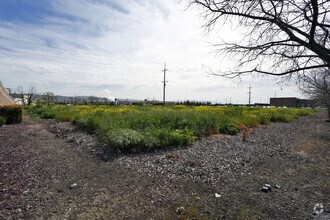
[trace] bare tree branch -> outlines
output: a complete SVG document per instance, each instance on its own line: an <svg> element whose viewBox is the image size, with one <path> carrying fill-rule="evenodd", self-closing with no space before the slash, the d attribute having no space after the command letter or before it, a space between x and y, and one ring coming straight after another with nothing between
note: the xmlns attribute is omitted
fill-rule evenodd
<svg viewBox="0 0 330 220"><path fill-rule="evenodd" d="M220 71L214 75L229 77L236 77L242 74L247 74L256 73L270 75L282 76L294 74L304 74L309 70L313 70L319 68L330 68L330 36L329 32L330 22L330 1L326 0L258 0L254 1L248 0L187 0L190 6L196 5L203 9L206 22L205 26L210 32L218 22L224 23L234 19L238 21L238 27L248 30L240 43L235 42L231 44L227 42L215 45L218 52L224 55L232 55L238 60L234 70L230 72Z"/></svg>
<svg viewBox="0 0 330 220"><path fill-rule="evenodd" d="M311 71L307 74L298 75L297 80L297 84L300 90L305 94L314 99L318 101L320 105L323 105L327 107L328 111L328 116L330 120L330 70L326 68L322 68L324 69L319 69L312 71Z"/></svg>
<svg viewBox="0 0 330 220"><path fill-rule="evenodd" d="M22 101L22 104L25 105L31 105L34 100L36 99L37 93L37 92L34 86L30 86L28 90L26 90L22 87L24 86L18 86L18 89L17 87L16 92L19 96Z"/></svg>

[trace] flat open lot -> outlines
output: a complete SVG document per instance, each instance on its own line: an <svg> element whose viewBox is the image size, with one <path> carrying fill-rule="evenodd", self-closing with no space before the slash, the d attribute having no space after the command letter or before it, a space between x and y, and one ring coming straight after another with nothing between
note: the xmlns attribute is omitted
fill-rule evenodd
<svg viewBox="0 0 330 220"><path fill-rule="evenodd" d="M84 136L68 124L53 125L47 121L33 119L27 115L23 124L0 127L0 219L174 219L329 219L330 205L330 123L326 122L326 113L321 111L312 116L302 117L289 123L275 123L252 130L247 141L243 142L241 134L235 136L217 135L199 140L190 146L149 153L110 156L106 159L98 154L93 143L87 144L88 135ZM323 214L313 215L313 209L318 202L323 204ZM259 189L265 184L270 184L273 191L266 193ZM56 133L49 132L50 126Z"/></svg>

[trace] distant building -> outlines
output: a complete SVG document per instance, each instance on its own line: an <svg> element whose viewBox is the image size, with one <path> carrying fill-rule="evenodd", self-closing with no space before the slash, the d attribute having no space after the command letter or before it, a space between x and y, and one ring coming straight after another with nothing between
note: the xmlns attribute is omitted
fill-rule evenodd
<svg viewBox="0 0 330 220"><path fill-rule="evenodd" d="M0 106L7 105L11 105L15 104L15 101L10 97L8 92L4 86L3 87L1 80L0 83Z"/></svg>
<svg viewBox="0 0 330 220"><path fill-rule="evenodd" d="M24 95L16 93L11 93L10 96L13 100L14 98L14 100L17 105L25 105L23 104L28 102L28 96L26 95ZM22 97L23 95L23 99Z"/></svg>
<svg viewBox="0 0 330 220"><path fill-rule="evenodd" d="M316 100L303 99L299 99L298 102L298 107L317 107L317 103Z"/></svg>
<svg viewBox="0 0 330 220"><path fill-rule="evenodd" d="M282 107L316 107L316 102L315 100L301 99L294 97L283 97L279 98L270 98L270 104L271 106Z"/></svg>
<svg viewBox="0 0 330 220"><path fill-rule="evenodd" d="M115 105L143 105L148 101L146 100L130 99L124 99L116 98L114 99Z"/></svg>
<svg viewBox="0 0 330 220"><path fill-rule="evenodd" d="M257 107L267 107L271 105L268 103L254 103L254 106Z"/></svg>

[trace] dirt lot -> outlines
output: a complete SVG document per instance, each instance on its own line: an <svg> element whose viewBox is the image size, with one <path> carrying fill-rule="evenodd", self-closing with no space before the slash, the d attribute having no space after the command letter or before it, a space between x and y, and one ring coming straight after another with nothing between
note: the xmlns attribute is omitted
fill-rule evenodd
<svg viewBox="0 0 330 220"><path fill-rule="evenodd" d="M69 124L62 123L58 124L39 120L26 116L23 125L7 125L0 128L0 219L330 219L330 123L325 122L326 113L321 111L310 117L304 117L289 123L277 123L251 130L248 141L242 141L241 135L233 136L218 135L200 140L191 146L146 154L130 155L112 155L105 157L97 148L100 144L91 136L78 131ZM264 184L270 184L272 190L268 192L260 191Z"/></svg>

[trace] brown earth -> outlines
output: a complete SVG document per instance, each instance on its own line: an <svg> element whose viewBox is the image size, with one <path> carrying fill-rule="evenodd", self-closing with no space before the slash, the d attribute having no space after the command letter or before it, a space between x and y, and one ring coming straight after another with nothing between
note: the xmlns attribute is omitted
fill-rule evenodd
<svg viewBox="0 0 330 220"><path fill-rule="evenodd" d="M241 136L231 136L219 135L203 139L188 147L135 155L118 155L106 160L88 149L60 137L48 130L51 123L26 116L23 124L0 126L0 219L330 219L330 123L325 122L326 113L321 111L310 117L303 117L290 123L278 123L258 128L250 134L248 140L243 142ZM323 203L323 213L316 214L313 209L316 203ZM272 185L272 191L266 193L259 189L266 183Z"/></svg>

